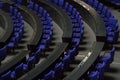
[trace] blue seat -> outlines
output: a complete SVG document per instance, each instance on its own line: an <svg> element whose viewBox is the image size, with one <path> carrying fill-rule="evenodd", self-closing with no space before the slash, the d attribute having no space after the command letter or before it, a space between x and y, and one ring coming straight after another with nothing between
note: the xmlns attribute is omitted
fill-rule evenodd
<svg viewBox="0 0 120 80"><path fill-rule="evenodd" d="M71 5L69 5L67 12L70 16L72 14L73 6Z"/></svg>
<svg viewBox="0 0 120 80"><path fill-rule="evenodd" d="M43 15L46 20L47 15L47 11L45 9L42 14L43 14Z"/></svg>
<svg viewBox="0 0 120 80"><path fill-rule="evenodd" d="M80 32L78 33L73 33L73 38L81 38L81 33Z"/></svg>
<svg viewBox="0 0 120 80"><path fill-rule="evenodd" d="M23 29L20 29L18 33L19 33L19 39L18 43L20 41L23 35L23 31L24 33Z"/></svg>
<svg viewBox="0 0 120 80"><path fill-rule="evenodd" d="M19 5L17 6L22 5L23 0L17 0L17 5Z"/></svg>
<svg viewBox="0 0 120 80"><path fill-rule="evenodd" d="M17 78L16 79L16 75L15 71L12 71L10 75L11 77L11 79L9 80L16 80Z"/></svg>
<svg viewBox="0 0 120 80"><path fill-rule="evenodd" d="M74 48L67 51L68 55L70 55L71 59L72 61L77 54L77 50L75 46Z"/></svg>
<svg viewBox="0 0 120 80"><path fill-rule="evenodd" d="M118 0L112 3L116 4L114 5L120 6L120 1Z"/></svg>
<svg viewBox="0 0 120 80"><path fill-rule="evenodd" d="M18 14L18 10L17 9L13 9L13 15L17 15Z"/></svg>
<svg viewBox="0 0 120 80"><path fill-rule="evenodd" d="M77 12L76 8L73 8L72 15L73 16L75 16Z"/></svg>
<svg viewBox="0 0 120 80"><path fill-rule="evenodd" d="M112 43L114 41L113 36L107 36L107 42Z"/></svg>
<svg viewBox="0 0 120 80"><path fill-rule="evenodd" d="M113 32L111 29L112 28L107 28L107 40L108 42L113 43L117 41L119 36L119 30Z"/></svg>
<svg viewBox="0 0 120 80"><path fill-rule="evenodd" d="M64 65L64 69L67 70L65 69L69 69L69 65L71 62L71 56L69 55L65 55L65 56L62 61Z"/></svg>
<svg viewBox="0 0 120 80"><path fill-rule="evenodd" d="M35 63L36 65L39 61L41 56L41 49L39 49L34 53L35 59Z"/></svg>
<svg viewBox="0 0 120 80"><path fill-rule="evenodd" d="M62 8L64 4L64 0L59 0L58 3L58 5Z"/></svg>
<svg viewBox="0 0 120 80"><path fill-rule="evenodd" d="M73 23L73 27L75 28L79 27L79 23L77 22L78 23Z"/></svg>
<svg viewBox="0 0 120 80"><path fill-rule="evenodd" d="M67 2L66 1L64 8L64 9L66 12L69 6L69 3Z"/></svg>
<svg viewBox="0 0 120 80"><path fill-rule="evenodd" d="M50 37L47 37L47 39L43 39L41 40L41 44L48 45L49 45L51 40L50 41Z"/></svg>
<svg viewBox="0 0 120 80"><path fill-rule="evenodd" d="M89 80L99 80L99 72L97 71L92 71L89 75Z"/></svg>
<svg viewBox="0 0 120 80"><path fill-rule="evenodd" d="M28 58L27 62L28 68L29 70L33 68L34 66L35 68L35 59L36 61L35 56L32 56Z"/></svg>
<svg viewBox="0 0 120 80"><path fill-rule="evenodd" d="M33 2L29 2L29 8L33 10L34 3Z"/></svg>
<svg viewBox="0 0 120 80"><path fill-rule="evenodd" d="M116 26L118 22L118 20L114 18L109 18L108 22L107 23L108 25L112 25L112 26L116 27Z"/></svg>
<svg viewBox="0 0 120 80"><path fill-rule="evenodd" d="M47 80L54 80L55 76L55 72L52 70L44 76L44 79Z"/></svg>
<svg viewBox="0 0 120 80"><path fill-rule="evenodd" d="M69 51L68 49L67 54L70 55L71 62L75 59L76 53L74 51L70 50Z"/></svg>
<svg viewBox="0 0 120 80"><path fill-rule="evenodd" d="M14 48L18 46L18 41L19 43L20 38L18 33L14 34L14 38L13 36L12 38L10 42L9 42L7 46L10 48Z"/></svg>
<svg viewBox="0 0 120 80"><path fill-rule="evenodd" d="M43 30L44 35L45 34L47 34L51 33L51 30Z"/></svg>
<svg viewBox="0 0 120 80"><path fill-rule="evenodd" d="M53 0L53 2L57 5L58 5L58 1L60 0Z"/></svg>
<svg viewBox="0 0 120 80"><path fill-rule="evenodd" d="M24 74L24 73L28 71L28 66L25 64L22 63L15 68L16 77L18 78Z"/></svg>
<svg viewBox="0 0 120 80"><path fill-rule="evenodd" d="M41 44L38 46L38 49L45 50L47 49L46 46L47 45Z"/></svg>
<svg viewBox="0 0 120 80"><path fill-rule="evenodd" d="M115 47L112 47L112 50L110 51L111 59L111 64L113 62L115 53Z"/></svg>
<svg viewBox="0 0 120 80"><path fill-rule="evenodd" d="M73 32L78 33L82 30L79 28L73 28Z"/></svg>
<svg viewBox="0 0 120 80"><path fill-rule="evenodd" d="M113 18L114 18L114 17L110 10L108 10L108 12L107 16Z"/></svg>
<svg viewBox="0 0 120 80"><path fill-rule="evenodd" d="M78 22L80 25L83 25L82 18L80 15L76 18Z"/></svg>
<svg viewBox="0 0 120 80"><path fill-rule="evenodd" d="M94 0L93 6L96 11L99 3L98 0Z"/></svg>
<svg viewBox="0 0 120 80"><path fill-rule="evenodd" d="M76 18L75 19L75 15L71 15L70 18L71 16L72 24L75 25L73 24L78 22Z"/></svg>
<svg viewBox="0 0 120 80"><path fill-rule="evenodd" d="M99 73L100 80L103 80L105 69L105 63L103 61L102 63L98 63L96 66L96 68Z"/></svg>
<svg viewBox="0 0 120 80"><path fill-rule="evenodd" d="M64 68L64 64L61 62L57 64L56 65L54 69L55 73L55 78L57 79L61 79L63 74Z"/></svg>
<svg viewBox="0 0 120 80"><path fill-rule="evenodd" d="M75 16L77 20L77 18L81 15L80 14L78 11Z"/></svg>
<svg viewBox="0 0 120 80"><path fill-rule="evenodd" d="M101 3L100 2L97 8L97 11L100 15L103 9L103 4Z"/></svg>
<svg viewBox="0 0 120 80"><path fill-rule="evenodd" d="M81 41L80 40L82 39L78 38L72 38L72 42L77 46L79 46L79 45Z"/></svg>
<svg viewBox="0 0 120 80"><path fill-rule="evenodd" d="M11 78L11 71L6 72L8 73L3 74L0 78L2 80L10 80Z"/></svg>
<svg viewBox="0 0 120 80"><path fill-rule="evenodd" d="M87 3L92 6L93 6L93 4L94 0L88 0L88 2Z"/></svg>
<svg viewBox="0 0 120 80"><path fill-rule="evenodd" d="M7 55L7 46L2 47L4 48L0 48L0 62L5 59L5 58Z"/></svg>
<svg viewBox="0 0 120 80"><path fill-rule="evenodd" d="M50 38L50 34L43 34L43 39L47 39L49 36Z"/></svg>
<svg viewBox="0 0 120 80"><path fill-rule="evenodd" d="M0 2L0 10L2 10L3 6L3 2Z"/></svg>
<svg viewBox="0 0 120 80"><path fill-rule="evenodd" d="M107 12L108 11L106 6L104 6L102 12L101 16L104 17L105 17L105 15Z"/></svg>
<svg viewBox="0 0 120 80"><path fill-rule="evenodd" d="M110 54L106 56L102 56L101 59L101 61L105 63L105 71L108 71L110 67L111 59L111 55Z"/></svg>
<svg viewBox="0 0 120 80"><path fill-rule="evenodd" d="M38 4L35 4L34 7L35 12L38 13L39 9L39 8Z"/></svg>
<svg viewBox="0 0 120 80"><path fill-rule="evenodd" d="M42 17L43 9L42 7L39 7L39 15L40 13Z"/></svg>
<svg viewBox="0 0 120 80"><path fill-rule="evenodd" d="M13 11L14 9L11 5L9 8L9 13L12 14L13 14Z"/></svg>

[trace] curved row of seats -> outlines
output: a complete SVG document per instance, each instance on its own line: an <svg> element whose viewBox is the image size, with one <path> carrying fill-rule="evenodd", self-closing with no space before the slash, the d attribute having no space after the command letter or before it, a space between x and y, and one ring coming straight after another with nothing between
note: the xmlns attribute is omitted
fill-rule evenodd
<svg viewBox="0 0 120 80"><path fill-rule="evenodd" d="M53 33L53 28L52 19L49 14L48 14L46 10L45 10L41 7L39 7L39 5L32 2L29 3L29 8L37 14L35 15L38 15L40 19L41 20L43 25L42 29L43 29L41 40L35 52L32 56L29 57L28 62L31 64L29 64L32 68L33 66L33 65L37 64L39 61L41 56L41 52L47 50L48 49L52 39Z"/></svg>
<svg viewBox="0 0 120 80"><path fill-rule="evenodd" d="M67 49L66 53L62 59L61 58L60 62L58 62L54 68L54 69L49 72L44 77L45 80L60 79L62 78L63 72L69 68L70 63L72 63L74 59L75 56L77 55L78 51L79 44L82 42L84 29L82 19L79 13L74 7L67 2L66 2L64 6L64 1L59 2L59 0L53 0L55 1L50 0L49 1L54 3L61 8L68 14L72 21L73 27L73 34L71 43L73 44L71 48L72 49Z"/></svg>
<svg viewBox="0 0 120 80"><path fill-rule="evenodd" d="M112 47L112 49L109 54L100 56L99 58L100 58L96 65L95 64L95 68L92 72L91 70L89 74L88 73L89 77L89 80L103 80L104 78L104 72L109 70L111 62L112 63L113 62L115 53L115 47Z"/></svg>
<svg viewBox="0 0 120 80"><path fill-rule="evenodd" d="M51 70L50 75L51 73L54 74L54 71L52 71Z"/></svg>
<svg viewBox="0 0 120 80"><path fill-rule="evenodd" d="M18 44L20 41L23 35L24 31L24 24L23 17L19 11L12 6L10 6L9 9L9 15L10 15L12 19L14 24L14 28L13 33L14 33L9 43L8 44L8 48L14 48L18 46Z"/></svg>
<svg viewBox="0 0 120 80"><path fill-rule="evenodd" d="M106 25L107 38L107 42L113 43L117 42L119 35L118 22L117 18L116 20L115 18L109 9L97 0L84 0L84 2L85 2L94 8L100 15L103 19Z"/></svg>
<svg viewBox="0 0 120 80"><path fill-rule="evenodd" d="M9 7L8 11L9 9L8 13L12 19L13 21L13 29L14 27L13 33L8 43L5 44L7 45L3 45L5 46L1 49L0 50L2 51L0 51L2 55L1 54L1 58L0 62L5 59L5 58L7 54L7 50L8 52L9 48L12 49L16 48L18 45L18 44L20 41L24 32L24 25L23 18L20 12L12 6L9 6Z"/></svg>
<svg viewBox="0 0 120 80"><path fill-rule="evenodd" d="M32 8L33 12L34 10L37 15L38 13L38 15L42 21L43 27L43 35L39 46L36 52L29 56L29 57L26 62L20 64L16 67L15 67L14 71L11 71L11 70L1 76L1 79L4 79L2 80L6 79L6 77L10 76L9 77L9 79L8 77L7 80L12 79L16 79L23 75L23 74L27 72L36 66L34 65L37 64L39 62L41 55L41 51L44 50L48 49L52 38L53 31L52 18L51 20L50 15L45 11L47 10L45 10L41 7L40 7L37 5L36 4L37 7L36 7L32 5L28 7L30 7L31 10ZM35 9L39 9L40 8L39 13L38 10Z"/></svg>
<svg viewBox="0 0 120 80"><path fill-rule="evenodd" d="M47 50L47 49L49 46L50 45L53 33L53 28L52 19L49 14L48 14L46 10L45 10L41 7L39 7L39 5L32 2L30 2L29 7L29 8L35 12L40 18L42 22L43 26L43 30L41 43L40 44L38 48L39 49L43 50Z"/></svg>

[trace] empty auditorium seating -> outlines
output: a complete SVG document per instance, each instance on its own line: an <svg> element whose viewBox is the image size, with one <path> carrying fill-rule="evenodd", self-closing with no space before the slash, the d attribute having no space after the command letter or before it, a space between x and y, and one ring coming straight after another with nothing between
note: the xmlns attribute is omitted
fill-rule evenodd
<svg viewBox="0 0 120 80"><path fill-rule="evenodd" d="M16 77L16 79L23 75L23 74L27 72L36 66L34 65L37 64L39 62L41 53L41 50L45 50L48 49L52 38L53 33L52 20L50 17L50 15L45 11L47 10L45 10L41 7L37 7L33 8L35 7L33 5L29 8L31 9L34 8L33 10L34 12L35 10L35 12L40 18L42 22L43 26L43 35L41 39L40 45L39 46L37 50L36 48L36 52L31 56L30 55L26 62L26 64L24 64L22 63L15 68L15 71L11 71L13 72L10 74L15 73L13 75L15 79ZM20 20L16 20L16 16L12 16L12 17L14 21L18 21ZM8 47L13 46L15 45L12 45L10 42L8 45ZM10 11L14 10L13 9L12 5L11 7L10 5ZM18 26L14 26L17 27L16 31L21 29L19 29L19 24ZM18 15L19 19L21 20L22 17ZM38 13L36 8L40 9ZM18 12L15 10L14 14L15 14ZM19 35L15 35L18 36L19 38ZM12 15L11 13L10 15Z"/></svg>
<svg viewBox="0 0 120 80"><path fill-rule="evenodd" d="M41 7L39 7L39 5L32 2L30 2L29 7L31 9L34 11L35 11L35 12L40 18L42 22L43 26L43 34L41 42L38 48L39 49L45 50L48 49L50 43L52 38L53 32L53 26L52 28L53 24L52 26L52 20L50 16L46 11L47 10L45 10Z"/></svg>
<svg viewBox="0 0 120 80"><path fill-rule="evenodd" d="M18 46L18 44L20 41L22 37L24 30L24 25L23 18L20 12L18 12L18 10L13 8L11 5L9 8L9 13L12 18L12 19L14 23L14 33L9 43L8 42L8 47L13 48Z"/></svg>
<svg viewBox="0 0 120 80"><path fill-rule="evenodd" d="M56 79L62 78L61 77L62 74L63 76L63 71L64 71L68 69L69 68L69 64L72 63L72 62L74 58L77 54L78 48L80 44L82 41L84 30L82 19L79 13L80 12L76 12L78 11L71 5L67 2L62 1L58 0L53 0L55 1L50 0L50 2L52 2L64 10L69 16L71 18L73 29L72 41L71 41L73 44L72 48L67 50L67 54L66 52L67 55L64 55L64 56L60 63L57 63L63 65L63 68L61 69L62 71L60 74L59 73L55 73L56 77L55 75ZM65 5L62 4L65 3ZM57 66L56 64L55 68ZM59 74L61 76L58 76Z"/></svg>
<svg viewBox="0 0 120 80"><path fill-rule="evenodd" d="M118 41L119 35L119 29L118 20L114 16L110 10L102 3L97 0L80 0L80 3L75 0L4 0L0 0L0 11L7 13L10 18L13 24L11 24L9 28L6 20L4 32L9 30L11 26L11 32L6 38L0 39L0 80L80 80L104 80L104 76L105 72L109 71L111 64L114 60L115 52L117 50L116 45ZM95 39L88 41L83 42L83 40L92 37L86 29L87 29L88 26L92 32L90 33L94 34ZM27 33L27 29L28 25L32 31L28 33L29 33L29 40L21 42L23 41L21 40L28 37L23 35ZM56 34L59 35L59 31L61 31L60 36L60 41L53 43L56 39ZM119 0L110 1L110 2L119 6ZM24 45L24 51L19 46L20 42ZM86 38L86 34L87 34L90 35ZM91 46L88 42L92 42ZM18 49L19 47L19 51L15 53ZM12 29L11 25L14 27ZM14 53L12 55L9 53ZM79 57L81 59L76 59ZM89 45L89 49L87 48ZM0 26L1 28L1 23ZM61 35L62 32L62 37ZM7 59L4 58L9 58Z"/></svg>

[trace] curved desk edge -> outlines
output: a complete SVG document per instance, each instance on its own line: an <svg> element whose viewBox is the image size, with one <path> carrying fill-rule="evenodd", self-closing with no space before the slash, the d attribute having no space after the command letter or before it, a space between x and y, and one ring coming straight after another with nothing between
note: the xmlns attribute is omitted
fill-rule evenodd
<svg viewBox="0 0 120 80"><path fill-rule="evenodd" d="M91 47L89 54L88 52L88 56L86 56L78 66L65 78L63 79L66 80L78 80L89 68L94 62L96 60L100 53L103 48L104 44L103 42L94 42L92 49Z"/></svg>

